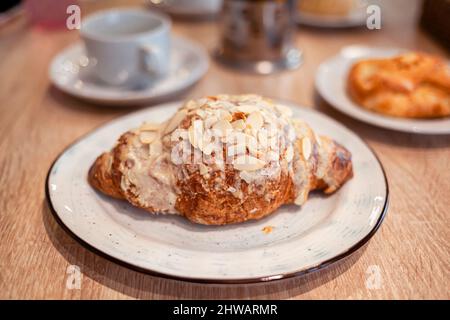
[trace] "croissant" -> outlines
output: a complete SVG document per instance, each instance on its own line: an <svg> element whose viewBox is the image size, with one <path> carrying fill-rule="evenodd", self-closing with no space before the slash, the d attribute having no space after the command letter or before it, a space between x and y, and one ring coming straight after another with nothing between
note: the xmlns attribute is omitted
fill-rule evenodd
<svg viewBox="0 0 450 320"><path fill-rule="evenodd" d="M169 120L161 124L143 123L140 127L123 134L113 149L99 156L89 170L88 181L94 188L112 197L126 200L135 206L153 213L178 214L196 223L210 225L223 225L261 218L268 215L284 204L304 204L312 190L322 190L327 194L332 193L352 177L351 153L331 138L316 135L308 125L299 119L292 119L292 112L289 108L257 95L219 95L186 102Z"/></svg>

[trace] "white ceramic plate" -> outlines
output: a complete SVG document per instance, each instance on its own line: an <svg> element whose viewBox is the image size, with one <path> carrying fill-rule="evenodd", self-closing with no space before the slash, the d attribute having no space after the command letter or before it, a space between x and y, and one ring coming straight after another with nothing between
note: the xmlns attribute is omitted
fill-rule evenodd
<svg viewBox="0 0 450 320"><path fill-rule="evenodd" d="M373 125L389 129L406 132L424 134L450 134L450 117L435 119L412 119L391 117L376 113L365 109L353 102L347 92L346 87L348 73L351 67L357 60L378 57L389 57L397 55L403 51L402 49L384 48L375 48L360 46L350 46L344 48L335 56L325 61L320 65L316 74L316 87L321 96L333 107L349 116Z"/></svg>
<svg viewBox="0 0 450 320"><path fill-rule="evenodd" d="M116 200L102 195L92 189L87 182L88 169L98 155L113 146L117 138L125 131L141 124L143 120L162 121L171 116L181 103L177 102L153 107L136 112L105 125L80 139L63 152L50 169L47 180L47 195L50 206L57 220L79 241L95 251L138 270L173 278L199 282L228 283L267 281L298 275L322 268L347 256L365 244L379 227L387 210L388 188L383 169L374 154L360 138L337 122L315 111L294 106L294 115L304 119L319 133L329 135L349 149L353 155L354 177L336 193L328 197L314 193L303 207L284 206L275 213L261 220L226 226L205 226L192 223L180 216L157 216L133 207L125 201ZM273 226L273 231L267 235L261 230L267 226Z"/></svg>
<svg viewBox="0 0 450 320"><path fill-rule="evenodd" d="M358 10L353 13L346 16L327 16L307 13L305 12L298 12L296 19L297 23L307 26L323 28L344 28L357 27L366 25L367 14L362 10Z"/></svg>
<svg viewBox="0 0 450 320"><path fill-rule="evenodd" d="M206 73L209 63L208 55L202 47L188 40L178 37L172 37L171 64L169 74L161 79L132 88L126 87L117 87L109 86L98 81L93 74L89 65L85 66L86 57L84 45L80 42L64 50L53 59L49 72L51 80L56 87L65 93L96 103L111 106L139 105L151 103L177 94L193 85Z"/></svg>

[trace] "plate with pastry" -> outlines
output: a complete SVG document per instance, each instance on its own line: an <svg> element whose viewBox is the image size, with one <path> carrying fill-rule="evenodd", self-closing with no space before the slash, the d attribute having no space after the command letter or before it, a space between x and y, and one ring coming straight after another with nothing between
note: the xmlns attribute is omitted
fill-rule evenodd
<svg viewBox="0 0 450 320"><path fill-rule="evenodd" d="M369 147L355 134L337 122L314 110L252 94L244 95L219 95L181 102L170 103L141 110L108 123L81 138L66 149L55 161L48 173L46 191L48 203L57 221L81 244L114 261L143 272L188 281L214 283L246 283L275 280L305 274L328 266L348 256L367 243L381 225L388 206L388 187L383 168Z"/></svg>
<svg viewBox="0 0 450 320"><path fill-rule="evenodd" d="M327 60L320 65L316 77L316 87L321 96L332 106L338 110L350 116L367 123L389 129L420 134L450 134L450 66L447 61L439 57L425 53L398 49L376 48L357 46L349 46L341 50L339 54Z"/></svg>

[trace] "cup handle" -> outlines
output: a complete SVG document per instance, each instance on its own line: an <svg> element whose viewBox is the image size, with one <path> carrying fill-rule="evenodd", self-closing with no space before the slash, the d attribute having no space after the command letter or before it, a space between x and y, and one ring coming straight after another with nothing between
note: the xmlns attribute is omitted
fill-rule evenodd
<svg viewBox="0 0 450 320"><path fill-rule="evenodd" d="M165 71L163 67L164 63L163 62L164 57L162 56L162 52L156 47L149 44L145 44L140 47L143 59L143 64L146 71L152 74L157 76L161 76L165 74Z"/></svg>

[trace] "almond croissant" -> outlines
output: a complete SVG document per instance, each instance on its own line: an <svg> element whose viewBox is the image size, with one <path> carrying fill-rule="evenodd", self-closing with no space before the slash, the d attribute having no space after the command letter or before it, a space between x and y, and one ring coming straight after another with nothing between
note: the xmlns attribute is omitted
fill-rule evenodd
<svg viewBox="0 0 450 320"><path fill-rule="evenodd" d="M292 203L301 205L307 200L310 190L322 190L327 194L334 192L352 177L351 154L343 147L327 137L318 137L306 123L292 118L292 111L288 108L256 95L244 95L236 96L220 95L186 102L173 117L163 124L144 123L141 127L123 134L113 149L99 156L89 171L88 180L93 187L110 196L125 200L152 213L164 213L181 215L196 223L211 225L221 225L261 218L273 212L282 205Z"/></svg>

